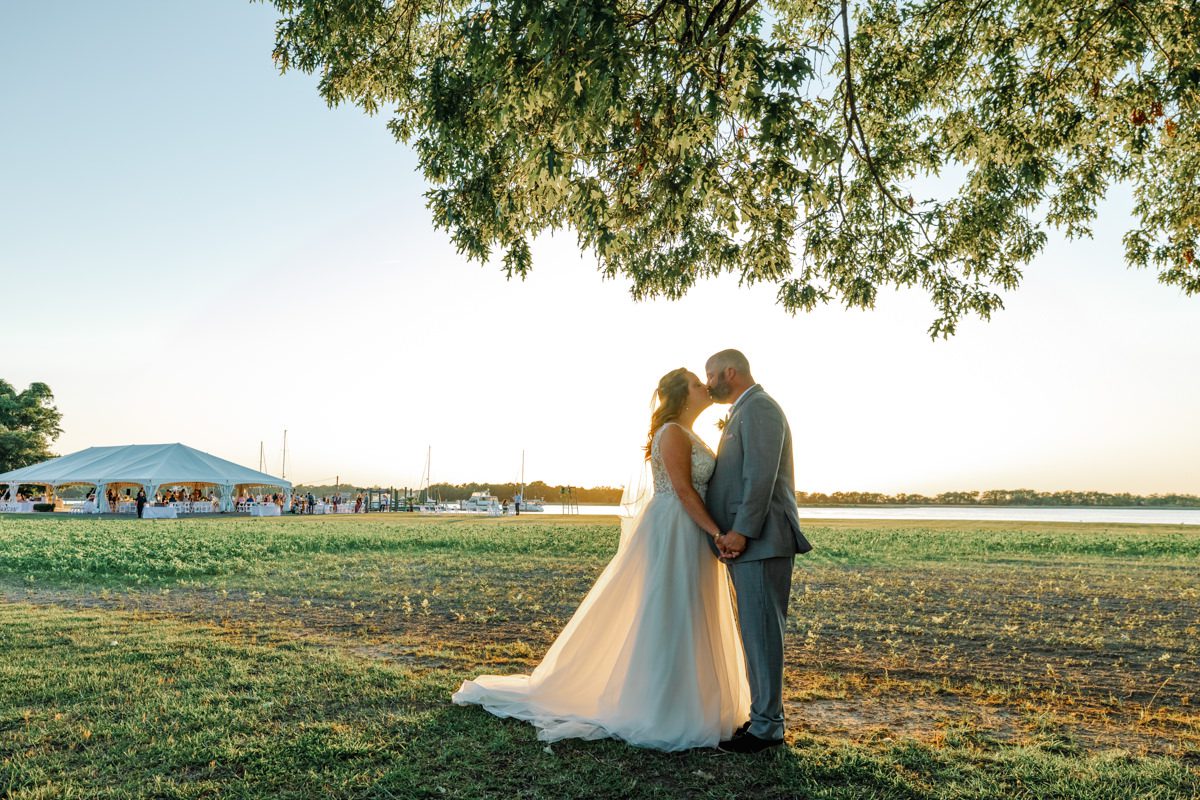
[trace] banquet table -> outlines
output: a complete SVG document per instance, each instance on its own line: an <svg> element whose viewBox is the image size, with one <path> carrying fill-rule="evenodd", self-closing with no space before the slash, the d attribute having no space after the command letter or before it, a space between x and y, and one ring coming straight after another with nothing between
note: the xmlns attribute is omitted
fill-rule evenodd
<svg viewBox="0 0 1200 800"><path fill-rule="evenodd" d="M14 502L0 503L0 512L17 513L32 513L34 504L31 500L27 502Z"/></svg>
<svg viewBox="0 0 1200 800"><path fill-rule="evenodd" d="M174 519L178 518L178 512L174 507L168 506L159 506L147 505L143 510L143 519Z"/></svg>
<svg viewBox="0 0 1200 800"><path fill-rule="evenodd" d="M255 504L250 507L249 512L251 516L265 517L272 516L281 516L280 507L273 503L264 503L262 504Z"/></svg>

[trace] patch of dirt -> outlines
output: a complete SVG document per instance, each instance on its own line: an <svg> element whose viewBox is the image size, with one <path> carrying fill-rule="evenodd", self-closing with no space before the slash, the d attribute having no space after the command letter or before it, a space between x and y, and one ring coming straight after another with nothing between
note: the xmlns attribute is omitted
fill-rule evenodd
<svg viewBox="0 0 1200 800"><path fill-rule="evenodd" d="M1018 714L1011 709L980 704L969 699L953 695L906 697L884 695L850 700L821 698L804 701L796 700L786 703L786 716L801 729L822 735L833 734L855 740L880 738L908 738L927 740L943 737L948 730L969 730L1000 742L1010 743L1018 740L1022 733Z"/></svg>
<svg viewBox="0 0 1200 800"><path fill-rule="evenodd" d="M934 745L947 743L980 745L997 744L1019 745L1051 741L1057 748L1181 756L1195 752L1197 731L1176 730L1174 737L1166 727L1143 725L1129 715L1055 714L1048 718L1048 709L1042 712L983 703L971 697L949 694L909 696L889 694L848 699L820 698L805 700L791 699L784 704L790 728L816 736L827 736L860 741L911 739Z"/></svg>
<svg viewBox="0 0 1200 800"><path fill-rule="evenodd" d="M46 588L21 588L0 585L0 601L80 610L93 609L122 611L144 617L217 625L223 628L260 632L282 640L308 644L424 670L509 662L534 664L552 640L554 632L513 625L493 625L464 621L438 614L390 609L374 604L358 604L349 608L344 601L284 598L240 590L184 589L138 592L99 592Z"/></svg>

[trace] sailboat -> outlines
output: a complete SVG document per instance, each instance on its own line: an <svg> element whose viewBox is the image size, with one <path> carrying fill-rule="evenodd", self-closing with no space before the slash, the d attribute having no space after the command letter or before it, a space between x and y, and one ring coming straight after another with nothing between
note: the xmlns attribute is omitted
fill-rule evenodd
<svg viewBox="0 0 1200 800"><path fill-rule="evenodd" d="M525 452L523 449L522 454L520 489L518 496L520 499L521 497L519 511L533 513L544 512L544 500L540 498L525 499Z"/></svg>
<svg viewBox="0 0 1200 800"><path fill-rule="evenodd" d="M427 457L421 482L424 492L424 498L419 500L414 506L416 510L427 512L435 512L447 510L445 505L437 501L432 495L430 490L431 482L431 445L427 450Z"/></svg>

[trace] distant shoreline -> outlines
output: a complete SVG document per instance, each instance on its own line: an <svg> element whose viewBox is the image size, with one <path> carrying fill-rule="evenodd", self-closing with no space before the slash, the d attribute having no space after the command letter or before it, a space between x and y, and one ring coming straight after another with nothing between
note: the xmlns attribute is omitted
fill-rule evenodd
<svg viewBox="0 0 1200 800"><path fill-rule="evenodd" d="M939 508L951 509L974 508L1039 509L1099 509L1122 510L1144 510L1148 511L1161 510L1200 509L1200 504L1192 505L1081 505L1077 504L1067 505L1033 504L983 504L979 503L969 504L902 503L804 504L797 503L799 508Z"/></svg>

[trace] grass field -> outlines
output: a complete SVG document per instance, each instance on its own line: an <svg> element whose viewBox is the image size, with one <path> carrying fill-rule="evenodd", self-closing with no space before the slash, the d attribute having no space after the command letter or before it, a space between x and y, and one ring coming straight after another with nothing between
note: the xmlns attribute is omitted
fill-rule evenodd
<svg viewBox="0 0 1200 800"><path fill-rule="evenodd" d="M448 797L1193 798L1200 794L1200 530L1187 528L1015 523L822 522L805 526L817 549L797 562L788 635L788 748L779 754L744 758L703 751L666 755L607 742L538 743L531 727L447 702L460 681L482 672L526 672L533 667L616 547L615 522L584 518L456 519L373 515L355 518L148 520L0 516L0 797Z"/></svg>

